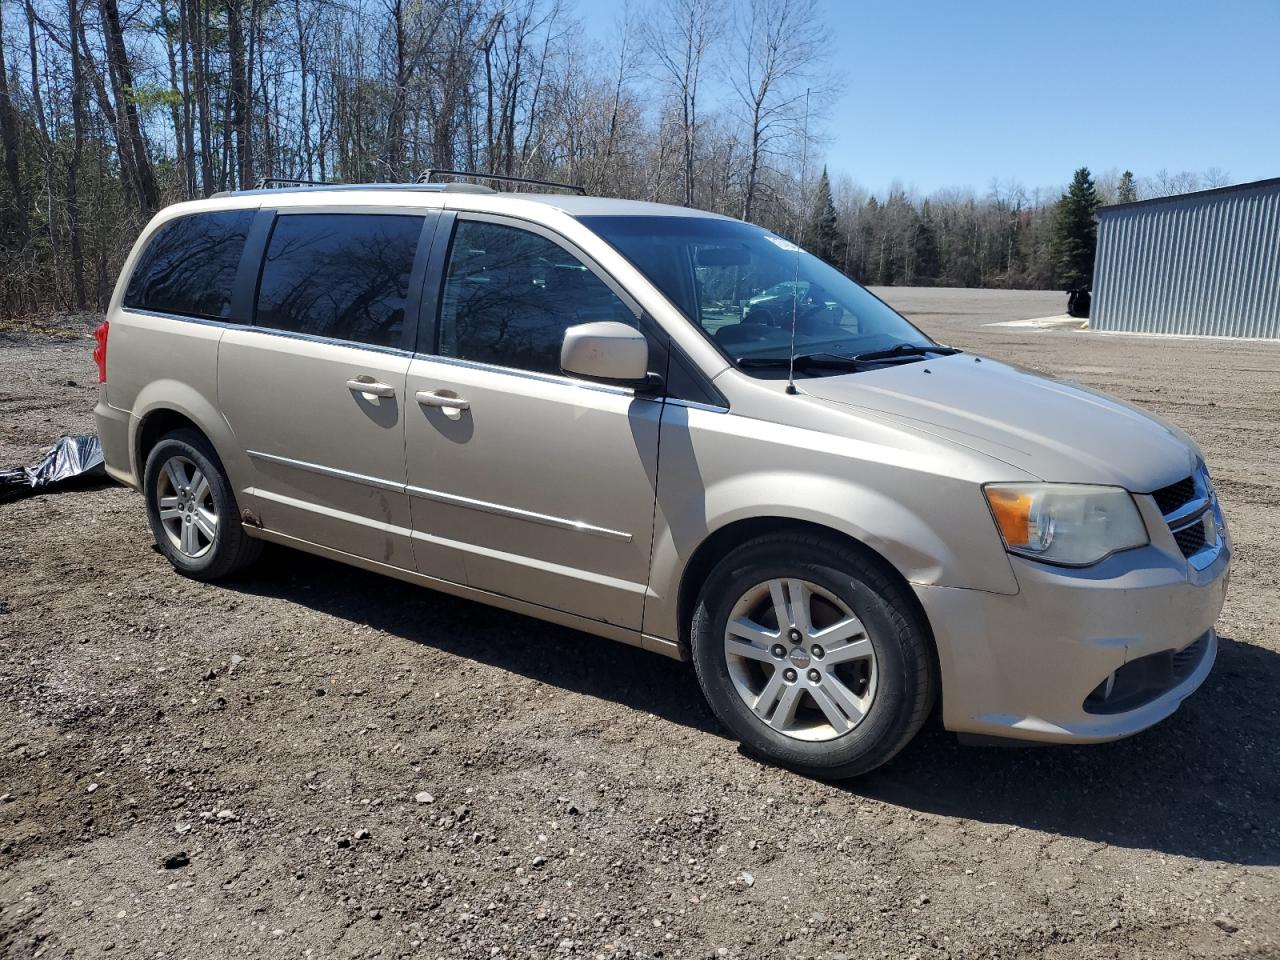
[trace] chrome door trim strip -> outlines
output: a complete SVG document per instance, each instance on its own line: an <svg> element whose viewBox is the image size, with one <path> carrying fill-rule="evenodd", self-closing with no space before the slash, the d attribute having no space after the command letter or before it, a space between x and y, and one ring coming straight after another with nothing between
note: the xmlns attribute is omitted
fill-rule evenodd
<svg viewBox="0 0 1280 960"><path fill-rule="evenodd" d="M587 523L488 502L439 491L408 485L404 489L411 496L465 508L601 537L622 542L631 542L633 538L631 533L604 528Z"/></svg>
<svg viewBox="0 0 1280 960"><path fill-rule="evenodd" d="M416 360L511 376L541 382L614 395L630 397L636 397L635 389L631 388L595 383L565 376L523 370L482 362L428 353L418 352L413 355ZM646 396L639 399L651 399Z"/></svg>
<svg viewBox="0 0 1280 960"><path fill-rule="evenodd" d="M415 352L402 348L371 344L296 331L288 331L226 319L213 319L135 308L122 307L122 311L134 314L236 331L252 332L268 336L409 358L416 356Z"/></svg>
<svg viewBox="0 0 1280 960"><path fill-rule="evenodd" d="M246 450L247 455L253 459L290 467L325 476L349 481L447 504L605 538L623 542L632 542L633 534L597 526L584 522L553 516L409 485L322 465L254 450Z"/></svg>
<svg viewBox="0 0 1280 960"><path fill-rule="evenodd" d="M376 488L402 493L406 492L404 484L340 469L253 450L246 450L247 454L250 458L295 468L325 476L359 483Z"/></svg>
<svg viewBox="0 0 1280 960"><path fill-rule="evenodd" d="M411 529L371 518L332 508L310 501L288 496L258 487L251 487L246 490L250 495L296 509L379 531L409 540L413 537L414 533ZM261 531L260 527L254 530Z"/></svg>
<svg viewBox="0 0 1280 960"><path fill-rule="evenodd" d="M697 401L691 401L673 397L665 397L665 403L669 405L721 414L729 412L729 408L725 406L710 404Z"/></svg>

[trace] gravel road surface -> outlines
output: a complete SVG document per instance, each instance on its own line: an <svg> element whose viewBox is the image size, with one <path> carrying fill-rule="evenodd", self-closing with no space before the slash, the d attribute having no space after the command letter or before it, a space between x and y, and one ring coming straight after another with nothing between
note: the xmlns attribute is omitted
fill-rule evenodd
<svg viewBox="0 0 1280 960"><path fill-rule="evenodd" d="M816 782L744 757L704 707L689 666L285 550L270 550L251 575L221 586L183 580L153 551L139 496L120 488L42 496L0 506L0 957L663 957L667 958L1280 957L1280 345L987 327L986 322L1061 314L1063 294L894 289L879 292L940 340L1109 391L1179 423L1206 448L1238 547L1217 667L1204 688L1164 725L1122 743L1086 748L963 748L935 724L883 771L843 786ZM59 433L92 430L91 318L42 322L0 334L0 466L28 462Z"/></svg>

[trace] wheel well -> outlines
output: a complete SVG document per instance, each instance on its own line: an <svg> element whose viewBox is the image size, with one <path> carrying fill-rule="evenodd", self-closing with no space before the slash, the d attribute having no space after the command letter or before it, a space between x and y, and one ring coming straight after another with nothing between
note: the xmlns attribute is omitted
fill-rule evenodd
<svg viewBox="0 0 1280 960"><path fill-rule="evenodd" d="M685 568L678 592L679 642L688 651L690 625L699 592L714 567L734 549L753 539L766 534L785 533L816 534L838 541L859 551L901 585L905 597L914 609L929 635L930 646L934 645L931 627L927 615L905 577L882 555L862 542L841 532L817 523L789 518L761 517L737 521L717 530L699 545Z"/></svg>
<svg viewBox="0 0 1280 960"><path fill-rule="evenodd" d="M166 408L149 412L142 420L138 430L136 450L136 475L141 483L148 455L161 438L175 430L187 428L194 430L204 436L203 431L189 418L175 411Z"/></svg>

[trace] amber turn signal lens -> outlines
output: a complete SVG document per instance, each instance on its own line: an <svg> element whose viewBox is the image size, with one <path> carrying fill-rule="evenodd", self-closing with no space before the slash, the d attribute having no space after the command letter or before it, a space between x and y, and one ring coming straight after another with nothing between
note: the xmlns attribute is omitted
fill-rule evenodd
<svg viewBox="0 0 1280 960"><path fill-rule="evenodd" d="M994 487L990 487L986 489L987 498L1000 531L1007 545L1011 547L1025 546L1029 544L1031 532L1031 512L1033 501L1032 496L1026 493Z"/></svg>

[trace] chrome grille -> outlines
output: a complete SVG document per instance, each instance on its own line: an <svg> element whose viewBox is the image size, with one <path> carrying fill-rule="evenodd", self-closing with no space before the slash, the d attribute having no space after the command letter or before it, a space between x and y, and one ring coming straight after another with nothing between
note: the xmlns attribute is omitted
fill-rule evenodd
<svg viewBox="0 0 1280 960"><path fill-rule="evenodd" d="M1197 569L1204 569L1216 557L1220 543L1219 527L1221 520L1207 471L1201 466L1193 475L1154 491L1150 495L1160 510L1172 534L1180 553Z"/></svg>

